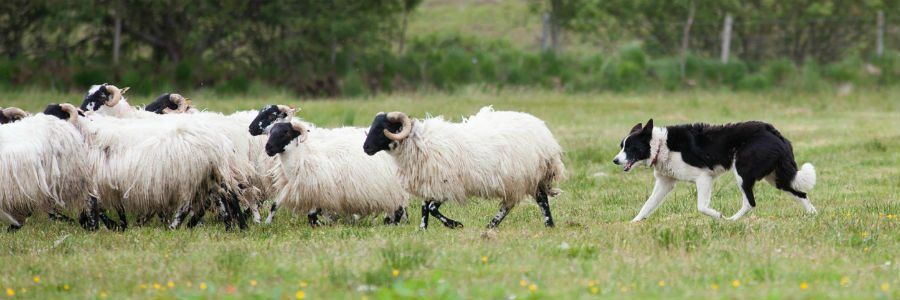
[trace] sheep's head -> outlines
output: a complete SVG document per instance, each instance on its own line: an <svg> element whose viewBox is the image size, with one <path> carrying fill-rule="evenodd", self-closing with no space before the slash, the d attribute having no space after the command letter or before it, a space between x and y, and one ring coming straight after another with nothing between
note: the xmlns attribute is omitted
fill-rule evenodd
<svg viewBox="0 0 900 300"><path fill-rule="evenodd" d="M83 115L80 110L73 105L68 103L54 104L47 105L43 113L46 115L54 116L62 120L73 122L81 115Z"/></svg>
<svg viewBox="0 0 900 300"><path fill-rule="evenodd" d="M401 112L392 112L388 113L380 112L375 117L371 125L364 144L363 149L367 155L373 155L380 151L392 149L396 144L405 139L410 135L412 128L412 121L407 115Z"/></svg>
<svg viewBox="0 0 900 300"><path fill-rule="evenodd" d="M105 84L92 86L86 94L80 108L83 111L95 111L99 110L101 106L105 105L111 107L115 106L122 100L124 93L128 91L128 87L120 89L118 87L104 83Z"/></svg>
<svg viewBox="0 0 900 300"><path fill-rule="evenodd" d="M293 106L281 105L267 105L260 109L256 117L249 126L249 131L251 135L256 136L269 133L275 123L286 122L290 122L297 109Z"/></svg>
<svg viewBox="0 0 900 300"><path fill-rule="evenodd" d="M144 108L144 110L153 112L157 114L175 114L188 112L192 107L192 103L190 99L175 93L167 93L158 97Z"/></svg>
<svg viewBox="0 0 900 300"><path fill-rule="evenodd" d="M286 147L292 142L296 140L297 143L301 143L305 142L309 135L309 131L300 121L292 121L290 122L284 122L273 125L269 134L268 140L265 146L265 150L268 156L272 156L284 152Z"/></svg>
<svg viewBox="0 0 900 300"><path fill-rule="evenodd" d="M16 107L9 107L7 108L0 108L0 124L4 124L14 122L26 117L30 115L26 112Z"/></svg>

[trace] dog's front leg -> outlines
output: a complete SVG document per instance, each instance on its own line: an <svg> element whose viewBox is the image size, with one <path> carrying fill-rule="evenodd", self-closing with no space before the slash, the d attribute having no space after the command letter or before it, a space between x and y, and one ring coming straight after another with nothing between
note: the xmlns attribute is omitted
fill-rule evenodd
<svg viewBox="0 0 900 300"><path fill-rule="evenodd" d="M656 179L653 191L652 193L641 209L639 213L631 222L637 222L646 219L649 215L653 213L664 200L667 195L675 186L675 179L654 173Z"/></svg>
<svg viewBox="0 0 900 300"><path fill-rule="evenodd" d="M713 177L706 175L700 175L696 180L698 203L698 210L702 213L715 218L721 218L722 214L715 210L710 208L710 204L713 185Z"/></svg>

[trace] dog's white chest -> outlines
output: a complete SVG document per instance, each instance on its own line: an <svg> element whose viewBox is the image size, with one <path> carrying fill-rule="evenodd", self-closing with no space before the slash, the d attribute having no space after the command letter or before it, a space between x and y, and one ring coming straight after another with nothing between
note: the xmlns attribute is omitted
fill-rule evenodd
<svg viewBox="0 0 900 300"><path fill-rule="evenodd" d="M693 182L700 176L706 176L717 177L723 173L728 169L718 166L712 170L705 168L700 168L689 165L683 160L680 152L671 151L666 159L660 162L655 165L655 170L658 174L677 179L677 180Z"/></svg>

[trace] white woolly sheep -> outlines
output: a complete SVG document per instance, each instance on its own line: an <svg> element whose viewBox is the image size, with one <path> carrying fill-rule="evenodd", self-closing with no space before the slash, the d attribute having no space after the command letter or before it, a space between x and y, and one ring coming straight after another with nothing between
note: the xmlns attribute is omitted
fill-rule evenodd
<svg viewBox="0 0 900 300"><path fill-rule="evenodd" d="M213 125L230 138L236 147L237 160L247 169L241 171L246 174L246 184L250 191L245 198L256 223L260 223L259 207L265 200L274 196L275 192L273 188L273 176L268 173L276 167L275 160L266 156L263 150L265 142L265 137L255 136L248 131L246 126L257 117L258 111L241 111L228 115L213 112L199 111L192 106L190 100L181 95L172 93L161 95L143 109L158 114L188 114L199 121Z"/></svg>
<svg viewBox="0 0 900 300"><path fill-rule="evenodd" d="M96 203L96 199L89 195L93 190L92 183L89 179L90 169L86 159L87 149L80 133L73 127L52 116L38 114L13 123L0 126L0 219L10 224L9 231L14 231L22 227L27 217L36 211L43 211L53 215L61 213L60 209L82 214L81 223L87 229L96 229L96 222L87 211L88 203Z"/></svg>
<svg viewBox="0 0 900 300"><path fill-rule="evenodd" d="M529 114L517 112L496 112L490 107L484 107L477 114L460 123L447 122L440 117L418 120L411 119L403 112L379 113L373 120L363 148L367 154L374 155L381 151L386 151L394 157L399 170L398 175L406 190L413 195L423 198L421 228L427 228L429 214L437 218L448 228L462 227L462 224L441 214L437 209L446 201L462 202L471 196L501 198L500 210L490 222L488 228L497 227L512 208L524 198L532 195L542 211L545 225L551 228L554 224L547 199L559 193L553 186L565 175L561 148L543 121Z"/></svg>
<svg viewBox="0 0 900 300"><path fill-rule="evenodd" d="M365 138L365 132L363 128L309 129L304 123L295 120L290 122L278 123L272 127L265 149L269 156L277 155L283 172L276 172L276 186L280 189L266 222L271 223L278 207L286 204L295 209L314 210L310 215L310 224L314 226L318 223L314 217L319 209L344 215L358 214L365 215L381 212L386 214L385 223L397 223L403 219L409 196L401 187L396 177L397 169L389 155L380 155L373 158L365 155L358 150Z"/></svg>
<svg viewBox="0 0 900 300"><path fill-rule="evenodd" d="M94 181L97 185L102 207L115 209L119 214L122 228L126 227L125 212L141 215L160 212L171 212L176 208L172 229L184 218L188 211L198 212L197 218L210 206L210 195L214 195L225 223L226 229L230 229L232 220L236 218L242 230L246 226L238 204L237 196L232 192L237 188L230 169L233 146L224 135L218 134L209 126L192 122L188 119L176 120L144 120L122 119L96 115L88 117L80 117L76 108L69 104L50 105L44 112L70 121L81 133L85 140L88 150L88 160Z"/></svg>
<svg viewBox="0 0 900 300"><path fill-rule="evenodd" d="M101 115L125 119L137 119L176 122L191 122L204 125L194 129L200 130L204 128L211 130L211 134L222 135L229 140L234 147L227 153L231 154L229 167L232 171L229 176L238 183L238 187L260 190L253 187L255 179L256 170L248 154L252 148L260 148L262 144L261 140L254 141L242 130L242 126L235 122L230 122L217 117L208 117L199 122L197 116L173 115L160 115L153 111L147 111L136 109L129 104L123 95L129 88L120 89L115 86L106 84L92 86L85 97L81 107ZM238 194L239 200L253 212L254 220L259 223L258 200L246 196L261 194L255 191L247 194L242 192ZM190 107L190 100L178 94L170 94L179 100L180 106L174 109L165 108L159 112L174 112L183 113L188 111L197 112ZM175 216L182 216L189 213L202 216L203 212L189 211L181 211ZM169 228L174 228L179 226L181 219L174 218ZM150 217L154 212L148 212ZM146 214L143 218L150 218ZM214 115L212 112L205 115ZM156 105L156 101L150 105ZM188 225L196 224L192 222Z"/></svg>

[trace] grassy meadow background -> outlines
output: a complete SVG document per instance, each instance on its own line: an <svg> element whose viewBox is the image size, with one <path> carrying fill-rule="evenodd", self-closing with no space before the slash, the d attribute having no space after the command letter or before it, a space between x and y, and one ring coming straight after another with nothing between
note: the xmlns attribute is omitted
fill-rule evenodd
<svg viewBox="0 0 900 300"><path fill-rule="evenodd" d="M48 221L44 216L33 217L20 232L0 234L0 298L279 298L283 299L506 298L824 298L896 298L900 293L900 233L900 153L900 89L865 90L839 98L831 89L817 93L653 92L628 94L571 94L534 90L491 90L469 88L453 93L411 93L360 99L301 101L289 95L247 96L219 96L208 92L189 95L198 106L221 112L259 108L264 104L279 103L300 105L299 116L322 126L367 126L378 111L402 110L416 117L443 115L456 121L486 105L530 113L545 120L564 148L569 179L560 184L565 193L550 201L558 227L543 228L538 207L530 200L515 209L496 232L483 229L497 208L497 202L477 199L467 205L447 204L442 212L466 224L464 229L450 230L437 225L426 231L418 231L416 222L400 226L384 226L376 219L339 223L315 229L309 228L302 213L290 218L285 210L272 226L252 226L246 232L225 232L212 220L193 230L168 231L159 223L122 232L103 231L88 233L76 226ZM650 170L642 168L627 174L611 163L620 139L633 124L652 117L660 125L699 121L715 123L755 119L771 122L793 143L798 161L815 163L819 182L810 197L820 213L810 217L787 195L764 183L757 185L758 208L739 222L715 220L696 212L695 189L682 182L647 222L628 224L649 195L653 180ZM25 91L0 94L0 103L38 112L47 102L78 101L82 95ZM739 208L740 194L729 172L716 183L711 206L729 216ZM148 103L152 97L131 97L132 104ZM418 218L418 202L411 205L411 217Z"/></svg>

